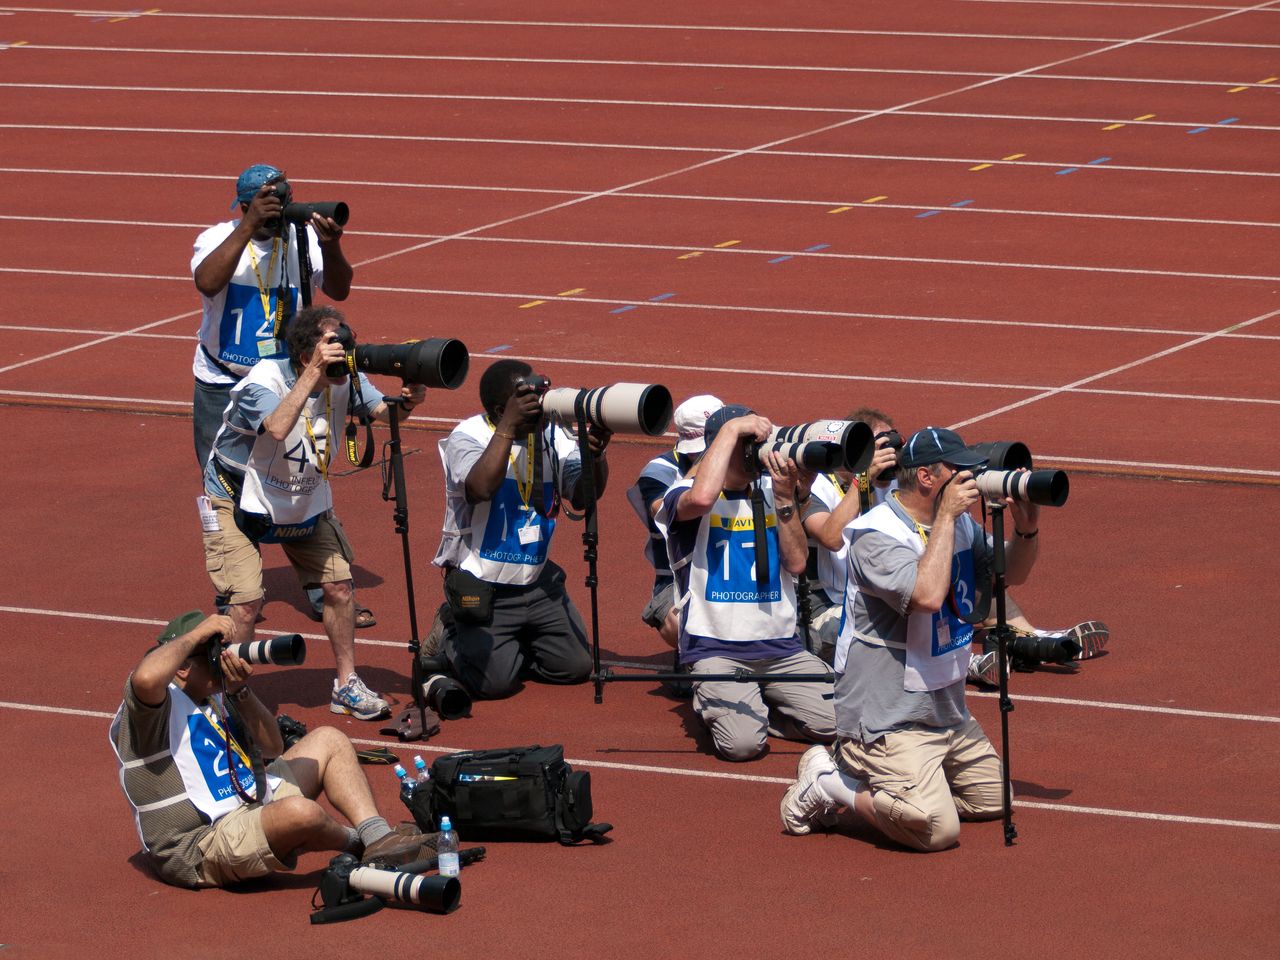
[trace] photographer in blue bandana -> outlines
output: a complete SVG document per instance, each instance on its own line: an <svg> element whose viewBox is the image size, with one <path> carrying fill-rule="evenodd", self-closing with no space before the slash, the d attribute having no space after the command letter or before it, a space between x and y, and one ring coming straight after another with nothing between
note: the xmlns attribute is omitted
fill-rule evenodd
<svg viewBox="0 0 1280 960"><path fill-rule="evenodd" d="M835 658L845 665L836 682L837 744L834 757L826 748L807 750L800 760L798 777L781 798L783 831L797 836L862 820L900 844L922 851L943 850L958 841L961 820L996 820L1002 814L1001 761L964 701L978 587L991 581L992 543L968 512L981 498L972 470L986 462L951 430L927 426L910 437L899 454L896 491L846 528L849 570L843 625ZM1024 583L1038 555L1040 508L1034 503L1006 500L1014 534L1007 546L1007 582Z"/></svg>
<svg viewBox="0 0 1280 960"><path fill-rule="evenodd" d="M345 367L346 349L338 340L338 330L351 333L338 309L322 306L304 309L292 318L286 332L287 357L263 359L234 387L203 478L210 504L203 534L206 566L216 591L228 601L236 643L252 640L256 618L264 600L260 543L279 542L304 587L319 586L323 592L323 624L333 651L337 671L330 702L330 711L370 721L389 714L389 707L356 675L354 598L351 582L352 549L334 512L329 470L336 450L343 450L343 423L349 411L356 417L385 421L390 417L383 395L360 373L356 392ZM399 400L403 418L426 398L424 385L404 385Z"/></svg>
<svg viewBox="0 0 1280 960"><path fill-rule="evenodd" d="M829 683L797 681L749 683L697 679L698 675L731 673L739 667L769 673L824 674L827 665L805 649L798 635L794 580L807 566L807 542L795 501L801 477L795 462L772 451L765 453L763 471L753 446L769 437L771 422L743 406L731 403L714 411L705 421L705 451L687 473L667 490L654 520L666 540L680 614L678 654L681 664L691 665L694 711L709 729L717 755L731 761L751 761L767 751L767 736L830 743L835 733ZM767 556L767 570L756 567L760 533Z"/></svg>
<svg viewBox="0 0 1280 960"><path fill-rule="evenodd" d="M580 483L583 468L577 440L559 426L545 422L541 397L550 383L521 361L501 360L492 363L480 379L479 394L484 412L459 423L439 447L445 475L445 519L435 564L443 570L449 603L442 607L423 652L444 655L438 666L448 670L475 698L500 699L518 692L524 679L560 684L583 683L592 667L583 620L564 589L565 571L547 558L563 502L582 510ZM592 425L587 436L597 493L602 495L609 474L603 452L612 434Z"/></svg>
<svg viewBox="0 0 1280 960"><path fill-rule="evenodd" d="M145 856L163 881L186 887L220 886L295 868L301 851L342 851L360 854L364 862L397 865L430 855L431 838L404 828L393 829L377 810L352 744L342 732L330 727L316 728L285 750L274 714L249 687L253 666L222 646L234 627L230 618L191 611L171 621L125 683L124 698L110 726L109 738L117 758L121 786L132 809ZM316 801L321 795L354 827L341 823Z"/></svg>

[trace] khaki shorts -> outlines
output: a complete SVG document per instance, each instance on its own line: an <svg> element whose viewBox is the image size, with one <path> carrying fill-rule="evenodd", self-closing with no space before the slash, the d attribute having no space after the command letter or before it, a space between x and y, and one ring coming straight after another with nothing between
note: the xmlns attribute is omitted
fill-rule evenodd
<svg viewBox="0 0 1280 960"><path fill-rule="evenodd" d="M989 820L1002 816L1002 770L999 758L976 720L971 718L958 728L940 729L917 726L889 733L869 744L841 739L835 756L842 771L867 783L871 790L877 825L882 832L898 842L918 850L935 851L952 846L959 837L961 820Z"/></svg>
<svg viewBox="0 0 1280 960"><path fill-rule="evenodd" d="M263 876L276 871L291 871L296 865L296 855L280 860L271 850L261 823L262 803L244 804L217 820L198 844L203 860L200 869L202 883L209 886L219 886ZM272 795L272 801L302 795L300 790L292 781L292 773L286 761L277 758L267 768L268 772L283 779Z"/></svg>
<svg viewBox="0 0 1280 960"><path fill-rule="evenodd" d="M260 548L247 538L235 523L232 500L214 497L210 499L216 513L220 530L203 534L206 568L217 593L232 604L251 603L264 597ZM313 533L304 539L280 543L303 586L351 580L352 550L338 519L331 512L317 520Z"/></svg>

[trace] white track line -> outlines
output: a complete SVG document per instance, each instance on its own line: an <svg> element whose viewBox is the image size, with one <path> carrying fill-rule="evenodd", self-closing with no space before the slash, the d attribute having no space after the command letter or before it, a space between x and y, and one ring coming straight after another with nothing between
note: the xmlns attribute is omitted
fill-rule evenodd
<svg viewBox="0 0 1280 960"><path fill-rule="evenodd" d="M490 20L446 18L367 17L291 15L290 21L330 23L356 23L362 25L411 25L548 28L563 29L666 31L694 32L788 34L827 36L864 36L1010 40L1097 43L1119 42L1126 38L1024 34L1000 34L965 32L883 30L807 27L649 23L619 23L576 21ZM159 18L230 19L238 21L264 20L278 24L279 16L271 14L158 11L144 16ZM122 15L117 11L83 10L32 7L5 7L3 10L77 16ZM1161 45L1256 48L1272 48L1269 44L1236 43L1213 41L1151 40L1146 43ZM1220 10L1226 8L1210 6L1198 6L1194 9Z"/></svg>
<svg viewBox="0 0 1280 960"><path fill-rule="evenodd" d="M457 63L627 67L850 74L995 78L1003 75L997 71L935 70L912 68L861 67L831 65L736 63L695 61L528 57L393 53L370 53L325 51L326 60L444 62ZM16 49L25 54L30 51L43 51L201 57L214 56L314 59L315 51L175 48L108 46L30 43ZM1234 79L1210 80L1094 75L1035 73L1035 79L1075 82L1087 81L1129 84L1198 86L1215 88L1240 86L1266 89L1267 85L1254 82L1238 82ZM1257 44L1262 49L1273 49L1267 44Z"/></svg>
<svg viewBox="0 0 1280 960"><path fill-rule="evenodd" d="M911 110L891 107L882 109L799 105L755 104L684 101L671 101L502 95L433 94L417 92L331 91L286 89L220 88L126 85L12 82L1 82L0 88L191 94L202 96L216 95L241 96L370 98L375 99L589 105L652 107L666 109L691 109L790 112L813 114L926 117L963 119L1028 121L1095 125L1121 122L1127 125L1183 128L1199 125L1199 121L1135 120L1119 116L1091 117ZM964 92L972 88L961 88L917 101L922 103ZM978 86L1007 79L1039 79L1036 74L1020 74L1015 77L1004 77L982 82ZM1253 129L1268 130L1273 128L1234 124L1219 129ZM796 135L802 137L825 131L825 129ZM1224 82L1221 86L1240 85Z"/></svg>
<svg viewBox="0 0 1280 960"><path fill-rule="evenodd" d="M1059 812L1204 826L1218 826L1271 831L1280 830L1280 823L1224 819L1053 803L1027 800L1017 797L1017 807ZM578 767L608 769L632 773L649 773L698 779L745 782L776 785L790 785L792 778L734 773L716 770L698 770L569 757L567 761ZM113 713L8 701L0 701L0 708L88 718L108 721L114 718ZM397 740L351 737L352 743L362 746L381 747L396 750L449 754L472 748L434 746L428 743L403 743Z"/></svg>
<svg viewBox="0 0 1280 960"><path fill-rule="evenodd" d="M967 419L952 425L952 429L958 429L1037 402L1054 397L1064 392L1124 371L1129 370L1218 338L1221 333L1235 330L1256 324L1280 315L1280 308L1254 317L1245 321L1225 327L1220 331L1203 335L1189 341L1078 380L1059 388L1055 388L1034 397L1028 398Z"/></svg>
<svg viewBox="0 0 1280 960"><path fill-rule="evenodd" d="M758 156L823 159L889 161L959 165L989 163L1010 167L1055 169L1076 166L1080 172L1093 171L1088 175L1112 175L1118 172L1160 173L1182 175L1280 177L1280 172L1112 163L1092 165L1079 161L1029 160L1008 161L995 157L928 156L909 154L877 154L830 151L760 150ZM716 155L736 148L709 146L705 147L662 144L624 143L483 137L449 137L424 135L306 132L293 131L290 136L328 140L398 141L511 146L581 150L601 150L658 153L686 153ZM256 140L275 135L273 130L233 130L15 123L0 123L0 129L124 133L193 136L244 137ZM1280 131L1280 126L1270 127L1245 127L1253 130ZM1240 124L1229 129L1241 129Z"/></svg>

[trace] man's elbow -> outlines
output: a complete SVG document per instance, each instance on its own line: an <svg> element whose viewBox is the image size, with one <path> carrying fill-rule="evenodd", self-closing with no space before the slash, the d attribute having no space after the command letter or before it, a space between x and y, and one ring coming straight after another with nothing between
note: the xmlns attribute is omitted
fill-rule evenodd
<svg viewBox="0 0 1280 960"><path fill-rule="evenodd" d="M194 278L195 285L199 293L205 297L211 299L218 295L225 286L225 284L219 285L214 281L197 273Z"/></svg>

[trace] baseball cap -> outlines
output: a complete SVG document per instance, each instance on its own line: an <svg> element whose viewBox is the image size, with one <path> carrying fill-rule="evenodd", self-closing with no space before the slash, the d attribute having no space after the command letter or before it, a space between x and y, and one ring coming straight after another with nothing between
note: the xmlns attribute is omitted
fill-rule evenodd
<svg viewBox="0 0 1280 960"><path fill-rule="evenodd" d="M164 644L188 633L200 624L206 619L206 615L200 610L191 610L172 619L163 629L157 638L157 644Z"/></svg>
<svg viewBox="0 0 1280 960"><path fill-rule="evenodd" d="M706 446L704 435L705 426L709 416L724 405L720 399L711 395L698 395L684 401L674 410L673 419L678 436L675 448L677 453L693 455L702 452Z"/></svg>
<svg viewBox="0 0 1280 960"><path fill-rule="evenodd" d="M250 203L264 184L283 175L279 169L269 164L259 163L248 167L242 172L237 180L236 187L237 192L236 197L231 206L233 210L239 203Z"/></svg>
<svg viewBox="0 0 1280 960"><path fill-rule="evenodd" d="M929 426L915 432L906 442L898 456L899 465L910 468L927 466L937 463L944 463L963 468L975 467L987 462L987 457L975 450L966 446L960 436L952 430Z"/></svg>
<svg viewBox="0 0 1280 960"><path fill-rule="evenodd" d="M727 404L712 412L707 418L704 430L705 446L710 446L719 430L728 422L734 419L754 413L750 408L740 404Z"/></svg>

